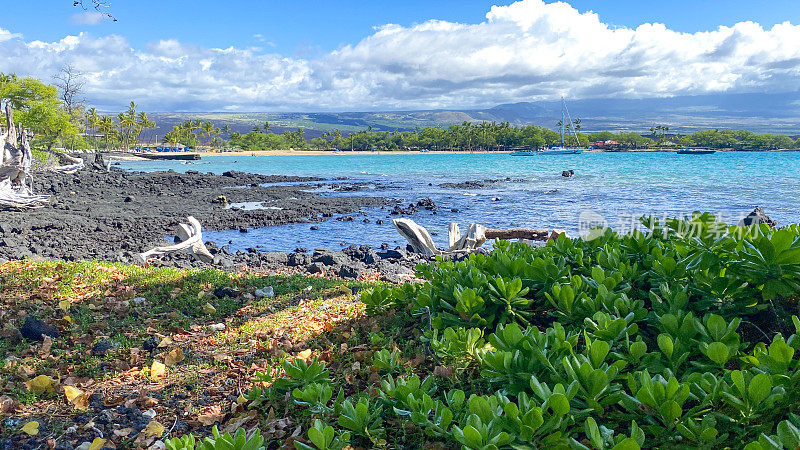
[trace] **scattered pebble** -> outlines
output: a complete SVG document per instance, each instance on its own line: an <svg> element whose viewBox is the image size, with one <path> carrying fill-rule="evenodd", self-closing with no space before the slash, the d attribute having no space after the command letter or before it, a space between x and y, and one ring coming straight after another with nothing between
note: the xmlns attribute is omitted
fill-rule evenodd
<svg viewBox="0 0 800 450"><path fill-rule="evenodd" d="M154 336L150 336L150 337L143 341L142 348L147 351L151 351L157 348L160 342L158 338Z"/></svg>
<svg viewBox="0 0 800 450"><path fill-rule="evenodd" d="M213 293L215 297L220 298L228 297L235 298L237 295L237 291L231 287L223 286L219 286L214 289Z"/></svg>
<svg viewBox="0 0 800 450"><path fill-rule="evenodd" d="M263 288L255 290L254 295L258 298L272 298L275 296L273 287L272 286L268 286Z"/></svg>
<svg viewBox="0 0 800 450"><path fill-rule="evenodd" d="M227 326L223 323L217 323L215 324L209 325L208 329L209 328L212 331L224 331L226 327Z"/></svg>
<svg viewBox="0 0 800 450"><path fill-rule="evenodd" d="M106 340L100 340L94 344L91 350L93 355L97 356L101 356L105 354L109 350L114 346L110 341Z"/></svg>

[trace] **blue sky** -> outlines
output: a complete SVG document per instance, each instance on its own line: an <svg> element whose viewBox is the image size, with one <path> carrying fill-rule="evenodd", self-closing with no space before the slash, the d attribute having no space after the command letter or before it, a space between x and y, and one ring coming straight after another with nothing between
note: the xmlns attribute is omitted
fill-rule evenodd
<svg viewBox="0 0 800 450"><path fill-rule="evenodd" d="M800 0L742 0L604 1L574 0L569 3L535 0L499 3L475 0L335 1L229 1L147 0L112 1L109 11L119 18L117 22L97 20L97 14L72 7L72 0L39 0L27 2L5 2L0 17L0 70L49 80L66 63L84 73L86 101L104 110L120 109L132 99L150 111L320 111L478 108L513 102L573 98L642 98L731 93L778 93L800 91Z"/></svg>
<svg viewBox="0 0 800 450"><path fill-rule="evenodd" d="M98 35L114 33L124 36L137 48L155 39L174 39L207 47L260 46L283 55L304 57L315 56L347 44L352 44L371 34L375 26L391 23L410 25L432 19L472 23L481 22L491 5L508 5L511 1L451 0L408 0L400 1L372 0L285 1L265 0L190 1L184 0L145 0L111 1L109 11L116 15L118 22L95 25L74 24L69 18L81 9L73 7L71 0L32 0L41 8L31 8L29 2L5 2L2 16L14 19L12 24L0 17L0 26L22 34L29 40L53 41L83 31ZM796 0L680 0L664 1L620 0L575 0L567 2L580 11L593 10L605 23L633 28L644 22L662 22L675 31L687 32L705 31L747 20L755 21L766 27L785 21L800 24L800 3Z"/></svg>

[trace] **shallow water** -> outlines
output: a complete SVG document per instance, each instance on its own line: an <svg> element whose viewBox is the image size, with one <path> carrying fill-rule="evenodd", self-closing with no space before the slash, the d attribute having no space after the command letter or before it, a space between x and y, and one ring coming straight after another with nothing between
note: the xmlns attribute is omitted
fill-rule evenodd
<svg viewBox="0 0 800 450"><path fill-rule="evenodd" d="M644 214L680 216L699 210L714 212L733 224L758 205L780 223L800 222L800 152L718 153L711 155L678 155L673 153L590 153L579 155L538 155L530 157L512 157L507 154L376 154L249 156L242 155L210 157L194 162L165 161L123 162L122 168L136 170L194 170L218 173L230 170L279 175L316 176L326 178L347 177L352 181L375 183L369 189L355 192L337 192L322 188L322 195L372 195L402 199L406 205L429 196L440 208L436 215L422 209L412 219L438 234L433 238L441 247L446 244L447 223L457 221L464 229L471 221L497 228L511 227L562 228L574 234L578 229L578 215L587 210L598 212L613 228L628 228L635 218ZM204 232L205 238L222 244L232 240L232 248L257 247L266 250L290 251L299 246L336 248L354 243L376 246L385 241L393 246L402 244L392 226L388 211L379 209L366 209L351 222L331 220L318 224L320 230L312 231L307 223L252 230L247 234L236 231ZM483 189L456 189L439 187L442 182L512 178ZM575 170L574 178L561 178L561 170ZM376 219L384 219L384 225L376 225Z"/></svg>

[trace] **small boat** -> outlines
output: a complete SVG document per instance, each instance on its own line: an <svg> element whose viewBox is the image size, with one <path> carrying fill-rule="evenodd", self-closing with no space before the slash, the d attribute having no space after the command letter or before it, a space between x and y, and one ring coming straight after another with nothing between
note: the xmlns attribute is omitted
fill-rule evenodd
<svg viewBox="0 0 800 450"><path fill-rule="evenodd" d="M688 147L677 151L677 154L697 155L701 155L712 154L716 152L715 150L705 147Z"/></svg>
<svg viewBox="0 0 800 450"><path fill-rule="evenodd" d="M583 148L575 147L553 146L548 149L538 152L539 154L546 155L559 155L580 154L583 152Z"/></svg>
<svg viewBox="0 0 800 450"><path fill-rule="evenodd" d="M518 147L516 148L512 148L511 151L510 156L532 156L539 152L528 149L527 147Z"/></svg>
<svg viewBox="0 0 800 450"><path fill-rule="evenodd" d="M136 153L135 155L148 159L155 160L199 160L201 159L200 155L196 153L178 152L169 152L153 153L150 152L146 153Z"/></svg>
<svg viewBox="0 0 800 450"><path fill-rule="evenodd" d="M563 97L562 98L561 121L559 122L561 139L560 145L554 146L543 150L535 151L513 151L510 156L555 155L574 155L583 153L584 149L580 147L580 142L575 131L571 126L569 128L575 140L576 147L568 147L565 141L565 134L569 135L567 124L571 124L572 120Z"/></svg>

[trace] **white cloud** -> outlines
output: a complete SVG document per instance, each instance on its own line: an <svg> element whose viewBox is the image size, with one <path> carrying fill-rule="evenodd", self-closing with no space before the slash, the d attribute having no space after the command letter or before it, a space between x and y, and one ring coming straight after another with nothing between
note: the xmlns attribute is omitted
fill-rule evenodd
<svg viewBox="0 0 800 450"><path fill-rule="evenodd" d="M0 43L17 38L21 38L23 36L20 34L16 34L4 29L0 28Z"/></svg>
<svg viewBox="0 0 800 450"><path fill-rule="evenodd" d="M109 19L108 15L98 11L86 11L79 13L75 14L70 17L70 21L74 24L79 25L97 25Z"/></svg>
<svg viewBox="0 0 800 450"><path fill-rule="evenodd" d="M125 38L114 35L96 38L83 33L54 42L26 42L0 28L0 66L9 71L46 78L67 61L88 75L87 99L101 107L118 108L132 100L151 110L303 110L468 107L536 99L619 97L646 97L729 92L786 92L800 90L800 26L784 23L766 29L750 21L699 33L679 33L659 23L647 23L634 28L608 26L595 12L581 13L564 2L546 4L542 0L523 0L507 6L493 6L482 23L468 24L434 20L407 27L390 24L377 27L373 34L360 41L314 59L264 54L257 47L217 49L200 47L173 40L154 41L142 49L133 49Z"/></svg>
<svg viewBox="0 0 800 450"><path fill-rule="evenodd" d="M276 47L275 43L271 41L268 41L266 37L262 34L253 34L253 38L257 41L271 47Z"/></svg>

